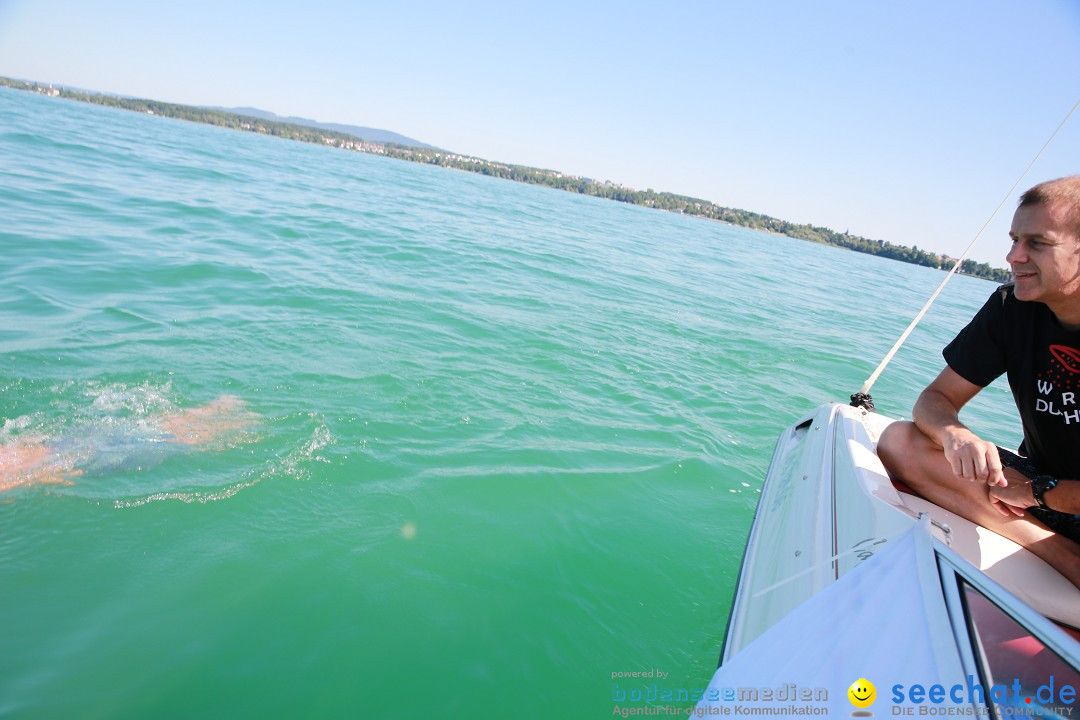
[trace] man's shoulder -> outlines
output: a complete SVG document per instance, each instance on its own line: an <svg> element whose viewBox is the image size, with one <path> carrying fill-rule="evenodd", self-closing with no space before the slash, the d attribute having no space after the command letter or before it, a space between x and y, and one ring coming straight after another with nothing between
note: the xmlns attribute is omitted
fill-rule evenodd
<svg viewBox="0 0 1080 720"><path fill-rule="evenodd" d="M1036 336L1040 337L1049 332L1053 332L1057 325L1049 308L1043 302L1019 300L1015 295L1013 283L1007 283L996 288L972 320L972 324L983 328L1001 343L1012 348L1017 342L1026 348Z"/></svg>
<svg viewBox="0 0 1080 720"><path fill-rule="evenodd" d="M1019 320L1025 323L1039 321L1044 322L1048 320L1051 315L1048 308L1044 303L1036 301L1024 301L1016 298L1015 293L1014 283L1011 282L998 286L984 307L984 311L991 306L996 310L1000 309L999 316L1005 319Z"/></svg>
<svg viewBox="0 0 1080 720"><path fill-rule="evenodd" d="M1001 285L995 290L994 294L1000 301L1003 305L1009 302L1018 302L1015 297L1015 283L1011 281Z"/></svg>
<svg viewBox="0 0 1080 720"><path fill-rule="evenodd" d="M1044 306L1039 302L1022 301L1016 298L1014 283L1010 282L997 287L985 304L980 312L991 312L993 316L1003 318L1021 318L1026 319L1034 317Z"/></svg>
<svg viewBox="0 0 1080 720"><path fill-rule="evenodd" d="M1009 282L996 287L974 316L971 322L976 324L983 323L993 325L999 324L1006 316L1014 315L1021 306L1027 304L1016 300L1013 283Z"/></svg>

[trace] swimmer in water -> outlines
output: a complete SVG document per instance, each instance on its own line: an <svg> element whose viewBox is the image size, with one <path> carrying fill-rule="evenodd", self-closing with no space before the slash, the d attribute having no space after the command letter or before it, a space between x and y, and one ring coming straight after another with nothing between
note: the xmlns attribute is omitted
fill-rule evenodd
<svg viewBox="0 0 1080 720"><path fill-rule="evenodd" d="M171 455L188 450L222 449L227 439L252 423L256 416L245 408L243 401L233 395L222 395L206 405L177 411L123 425L112 423L84 427L52 439L37 435L21 436L0 446L0 493L20 487L44 484L73 484L73 478L83 475L146 468L156 465Z"/></svg>

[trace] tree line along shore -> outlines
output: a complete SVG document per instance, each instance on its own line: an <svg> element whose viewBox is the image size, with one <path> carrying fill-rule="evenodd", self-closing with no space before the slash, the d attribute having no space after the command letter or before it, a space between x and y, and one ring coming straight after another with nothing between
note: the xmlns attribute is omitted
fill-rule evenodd
<svg viewBox="0 0 1080 720"><path fill-rule="evenodd" d="M781 234L794 238L843 248L933 268L949 270L956 259L914 247L908 247L838 232L824 227L793 223L750 211L724 207L709 201L653 190L638 190L609 182L562 174L556 171L490 161L432 148L420 148L388 143L369 142L350 134L302 125L268 120L212 109L74 90L0 77L0 86L111 107L212 125L456 169L521 182L719 221L734 225ZM1011 280L1010 271L968 259L961 262L960 273L999 282Z"/></svg>

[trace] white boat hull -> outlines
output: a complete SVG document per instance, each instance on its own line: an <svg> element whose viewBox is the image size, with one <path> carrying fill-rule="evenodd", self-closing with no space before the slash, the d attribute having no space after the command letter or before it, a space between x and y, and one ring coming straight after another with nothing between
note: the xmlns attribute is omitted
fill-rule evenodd
<svg viewBox="0 0 1080 720"><path fill-rule="evenodd" d="M896 490L876 454L876 439L891 419L845 405L822 405L783 432L779 440L762 491L748 543L729 620L721 663L730 659L779 620L881 550L915 524L920 513L929 513L933 536L1043 615L1074 628L1080 627L1080 591L1041 560L1009 540L977 526L922 499Z"/></svg>

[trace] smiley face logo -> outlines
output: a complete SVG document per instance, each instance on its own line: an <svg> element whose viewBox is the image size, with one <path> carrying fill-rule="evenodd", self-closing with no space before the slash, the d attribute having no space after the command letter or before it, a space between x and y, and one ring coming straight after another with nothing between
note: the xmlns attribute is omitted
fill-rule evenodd
<svg viewBox="0 0 1080 720"><path fill-rule="evenodd" d="M848 696L851 703L857 708L866 708L873 704L876 698L876 690L873 684L861 677L848 688Z"/></svg>

